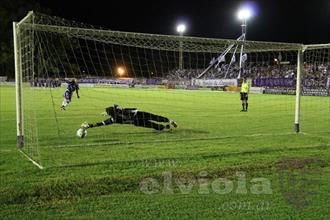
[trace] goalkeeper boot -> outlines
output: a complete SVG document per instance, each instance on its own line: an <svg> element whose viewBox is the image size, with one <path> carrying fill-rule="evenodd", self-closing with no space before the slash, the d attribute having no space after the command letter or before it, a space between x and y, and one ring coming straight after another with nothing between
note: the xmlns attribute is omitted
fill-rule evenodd
<svg viewBox="0 0 330 220"><path fill-rule="evenodd" d="M178 126L176 122L171 120L170 123L170 125L174 127L174 128L178 128L176 127Z"/></svg>

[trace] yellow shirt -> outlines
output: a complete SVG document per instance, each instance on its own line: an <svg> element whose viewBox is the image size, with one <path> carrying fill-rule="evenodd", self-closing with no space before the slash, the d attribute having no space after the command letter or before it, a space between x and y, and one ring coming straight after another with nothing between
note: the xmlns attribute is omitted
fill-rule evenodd
<svg viewBox="0 0 330 220"><path fill-rule="evenodd" d="M248 93L249 91L249 83L247 82L243 82L241 86L241 92L244 93Z"/></svg>

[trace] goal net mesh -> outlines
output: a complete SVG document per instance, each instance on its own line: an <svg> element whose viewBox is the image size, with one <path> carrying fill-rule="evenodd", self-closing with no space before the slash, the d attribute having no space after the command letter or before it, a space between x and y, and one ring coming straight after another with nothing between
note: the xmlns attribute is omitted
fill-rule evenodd
<svg viewBox="0 0 330 220"><path fill-rule="evenodd" d="M293 133L297 58L297 51L303 46L298 44L263 42L160 35L113 31L38 13L34 13L18 25L18 37L23 88L25 145L23 151L36 161L44 166L58 166L77 163L97 163L115 158L118 146L129 154L129 148L139 145L153 149L160 143L177 144L181 141L206 140L226 138L241 138L245 136L271 135ZM133 107L167 117L178 122L180 128L171 132L159 132L128 125L114 125L88 129L87 137L83 139L76 138L76 131L84 121L91 123L99 122L107 119L99 114L114 103L124 107ZM302 82L311 94L318 95L319 90L329 93L327 82L329 75L329 47L314 47L306 50L303 77ZM302 118L303 130L316 133L329 131L329 97L306 97L302 101ZM251 114L240 115L239 82L239 49L243 45L246 54L243 73L250 81L251 85L256 88L250 99ZM60 110L66 85L65 80L76 78L80 86L80 100L73 94L72 101L64 112ZM209 69L200 79L204 84L198 86L193 83L197 76L207 68L209 64L232 44L235 45L218 65ZM218 79L224 79L238 82L236 86L222 86ZM325 106L319 106L321 98L324 98ZM210 92L210 87L221 92ZM308 83L312 77L313 84ZM315 110L320 114L312 114Z"/></svg>

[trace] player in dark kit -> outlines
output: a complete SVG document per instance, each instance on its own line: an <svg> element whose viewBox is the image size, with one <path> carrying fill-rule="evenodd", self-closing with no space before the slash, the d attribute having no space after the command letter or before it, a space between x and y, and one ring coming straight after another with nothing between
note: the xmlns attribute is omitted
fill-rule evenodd
<svg viewBox="0 0 330 220"><path fill-rule="evenodd" d="M66 90L64 94L64 99L62 103L61 109L64 110L65 110L67 106L68 106L71 101L72 96L75 90L76 92L78 100L80 97L78 92L79 88L79 86L75 79L72 80L67 82L68 85L67 86Z"/></svg>
<svg viewBox="0 0 330 220"><path fill-rule="evenodd" d="M140 111L135 108L122 108L116 105L106 108L106 115L112 116L111 117L101 122L93 124L88 124L87 122L83 123L81 127L85 129L97 127L105 125L110 125L115 123L118 124L129 124L141 127L148 128L152 128L161 131L165 129L170 129L172 125L172 127L177 128L177 123L165 117L157 115L147 112Z"/></svg>

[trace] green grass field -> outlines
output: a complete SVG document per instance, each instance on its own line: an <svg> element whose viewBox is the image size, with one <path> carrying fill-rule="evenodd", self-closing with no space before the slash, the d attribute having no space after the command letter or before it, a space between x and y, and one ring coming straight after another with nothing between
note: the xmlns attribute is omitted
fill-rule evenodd
<svg viewBox="0 0 330 220"><path fill-rule="evenodd" d="M24 94L26 117L26 146L24 152L43 165L46 169L40 170L29 161L16 149L15 87L0 86L0 167L1 173L0 196L0 219L33 219L38 218L101 219L106 218L129 219L307 219L330 219L330 101L329 97L301 97L301 134L293 133L295 96L265 95L249 95L249 113L240 112L241 106L238 94L203 90L197 91L149 89L82 88L80 100L74 98L67 111L60 111L63 89L24 89ZM180 127L170 132L159 132L127 125L115 125L88 130L88 136L84 139L78 139L74 134L83 121L96 122L105 119L100 114L108 106L115 103L129 107L134 107L166 116L176 121ZM228 185L218 184L220 180L227 180ZM264 192L266 185L270 190Z"/></svg>

